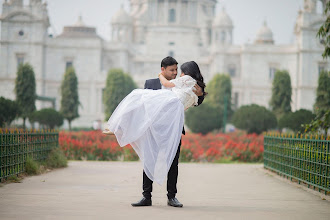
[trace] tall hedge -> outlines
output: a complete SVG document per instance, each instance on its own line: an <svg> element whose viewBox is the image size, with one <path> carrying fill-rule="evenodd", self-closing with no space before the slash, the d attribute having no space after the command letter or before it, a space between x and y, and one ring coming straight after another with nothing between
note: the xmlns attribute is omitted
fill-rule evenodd
<svg viewBox="0 0 330 220"><path fill-rule="evenodd" d="M326 71L324 71L320 73L318 80L318 85L316 93L316 101L314 105L314 109L315 113L317 113L323 115L326 111L330 109L330 72Z"/></svg>
<svg viewBox="0 0 330 220"><path fill-rule="evenodd" d="M26 120L32 112L33 113L36 109L35 102L37 96L36 95L36 87L35 76L34 71L31 65L27 63L20 65L17 72L17 75L15 83L15 87L16 101L18 105L21 110L20 115L23 119L23 126L25 129Z"/></svg>
<svg viewBox="0 0 330 220"><path fill-rule="evenodd" d="M71 130L71 121L79 117L78 109L80 102L79 103L78 84L78 80L75 71L73 67L71 67L67 69L62 82L61 87L61 98L62 96L60 111L64 118L68 120L69 124L69 129Z"/></svg>
<svg viewBox="0 0 330 220"><path fill-rule="evenodd" d="M275 74L272 86L272 94L270 102L270 107L271 105L272 110L279 120L285 113L291 112L291 100L292 92L291 81L289 73L285 70L281 71L277 70Z"/></svg>
<svg viewBox="0 0 330 220"><path fill-rule="evenodd" d="M220 108L221 112L225 111L224 110L225 100L226 95L227 97L227 114L229 117L233 114L231 102L232 89L232 85L230 76L226 74L216 74L212 79L207 85L207 90L209 94L206 96L205 101L206 102L216 107Z"/></svg>
<svg viewBox="0 0 330 220"><path fill-rule="evenodd" d="M105 120L108 120L111 115L120 102L133 90L137 87L131 76L126 73L124 73L122 69L111 69L108 74L106 81L106 85L103 96L103 102L105 106Z"/></svg>
<svg viewBox="0 0 330 220"><path fill-rule="evenodd" d="M328 131L330 127L330 72L326 71L324 71L320 73L318 80L318 85L316 95L316 101L314 105L314 112L316 116L315 116L314 120L310 123L305 125L305 130L306 132L315 133L322 133L326 136L328 135Z"/></svg>

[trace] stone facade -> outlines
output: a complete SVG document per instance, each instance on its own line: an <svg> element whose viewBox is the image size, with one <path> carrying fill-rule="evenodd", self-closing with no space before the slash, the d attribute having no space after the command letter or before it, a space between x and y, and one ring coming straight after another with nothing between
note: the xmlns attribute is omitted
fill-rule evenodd
<svg viewBox="0 0 330 220"><path fill-rule="evenodd" d="M12 99L16 98L13 92L18 62L29 62L35 69L38 96L56 97L56 109L60 108L60 84L67 66L74 65L79 82L79 94L81 105L79 112L81 116L73 122L73 126L92 126L92 121L104 119L102 99L102 95L108 70L112 68L121 68L130 73L139 86L143 87L144 81L149 78L155 78L160 69L160 60L168 55L174 56L180 64L194 59L199 65L207 82L218 72L231 74L233 84L232 101L235 107L253 103L269 107L272 81L276 69L285 69L289 71L293 88L292 109L296 110L301 108L312 109L315 99L318 75L321 70L328 69L328 61L322 59L323 46L315 36L318 29L325 18L316 12L316 0L305 0L304 9L298 12L295 30L295 42L291 45L277 45L274 41L272 32L265 21L257 33L254 43L239 45L233 45L233 22L224 9L216 13L217 0L130 0L130 14L122 8L111 18L112 32L110 41L106 41L97 35L95 28L86 26L80 17L74 25L64 27L63 32L56 37L48 34L49 22L47 4L39 0L30 0L29 5L24 5L22 0L7 0L2 4L0 51L0 95ZM37 102L38 110L48 104Z"/></svg>

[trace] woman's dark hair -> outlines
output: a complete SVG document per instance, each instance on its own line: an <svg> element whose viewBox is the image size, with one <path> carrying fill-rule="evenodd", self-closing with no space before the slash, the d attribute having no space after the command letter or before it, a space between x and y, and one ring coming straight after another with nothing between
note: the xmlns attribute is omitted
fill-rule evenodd
<svg viewBox="0 0 330 220"><path fill-rule="evenodd" d="M167 68L169 66L175 65L179 63L172 57L169 56L165 58L161 61L161 67Z"/></svg>
<svg viewBox="0 0 330 220"><path fill-rule="evenodd" d="M181 66L181 70L185 75L189 75L190 76L197 81L197 83L202 89L204 94L202 95L206 96L208 94L204 91L206 86L207 85L205 85L203 77L200 71L199 67L196 62L192 61L188 61L190 62L183 63Z"/></svg>

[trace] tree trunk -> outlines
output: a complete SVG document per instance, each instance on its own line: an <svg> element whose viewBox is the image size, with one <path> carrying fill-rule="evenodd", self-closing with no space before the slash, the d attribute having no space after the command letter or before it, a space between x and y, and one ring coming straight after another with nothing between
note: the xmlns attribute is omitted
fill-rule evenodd
<svg viewBox="0 0 330 220"><path fill-rule="evenodd" d="M71 131L71 120L68 120L69 124L69 131Z"/></svg>
<svg viewBox="0 0 330 220"><path fill-rule="evenodd" d="M26 127L26 118L24 116L23 121L23 129L27 128Z"/></svg>

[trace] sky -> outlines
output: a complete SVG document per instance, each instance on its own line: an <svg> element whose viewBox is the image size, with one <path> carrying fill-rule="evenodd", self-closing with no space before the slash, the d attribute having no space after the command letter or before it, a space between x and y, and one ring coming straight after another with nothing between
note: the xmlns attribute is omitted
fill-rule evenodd
<svg viewBox="0 0 330 220"><path fill-rule="evenodd" d="M299 8L302 9L304 0L218 0L216 12L220 12L224 6L233 21L234 27L234 44L239 44L250 43L254 41L257 32L260 28L265 20L273 32L274 36L275 44L289 44L293 42L294 38L293 31ZM50 31L56 35L58 35L62 32L63 26L74 24L77 20L78 16L81 15L86 26L95 26L99 35L106 40L110 40L110 34L111 30L110 23L112 15L123 5L127 12L129 9L129 0L48 0L48 10L51 24ZM318 11L321 12L321 3L318 1ZM1 7L4 0L0 0ZM23 1L27 4L28 0ZM0 12L1 14L2 6Z"/></svg>

